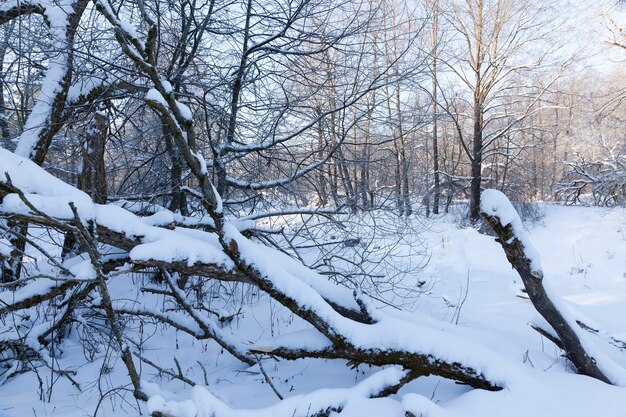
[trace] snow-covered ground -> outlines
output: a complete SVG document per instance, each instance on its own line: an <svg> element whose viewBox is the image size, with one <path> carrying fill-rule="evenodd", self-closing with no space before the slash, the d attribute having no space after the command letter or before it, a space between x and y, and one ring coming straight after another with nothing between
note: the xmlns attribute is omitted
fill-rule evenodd
<svg viewBox="0 0 626 417"><path fill-rule="evenodd" d="M405 278L404 287L416 286L421 281L427 282L409 298L389 300L413 311L449 323L458 334L497 353L524 374L498 393L476 390L436 377L422 377L406 386L391 399L367 399L362 396L371 382L384 377L380 370L361 365L352 369L345 362L305 359L289 362L263 359L263 368L286 401L298 403L301 410L334 397L339 404L346 398L352 398L341 415L358 417L403 416L407 409L417 416L546 416L555 417L626 416L626 388L610 386L587 377L575 375L556 347L528 326L539 317L521 290L522 284L493 237L480 234L472 228L459 228L451 216L443 216L428 223L420 235L432 255L424 270ZM541 257L545 278L570 305L607 333L593 337L598 349L626 368L626 352L610 346L607 337L626 340L626 210L547 205L541 222L529 226L529 236ZM217 348L214 343L193 341L184 335L150 329L138 329L138 337L144 338L146 349L140 354L176 371L175 357L187 378L207 386L208 392L162 375L146 364L141 365L146 391L176 404L182 416L212 416L214 406L220 415L282 416L280 402L260 371L259 366L247 367ZM119 361L104 368L102 360L86 361L82 350L70 337L62 347L64 368L74 363L81 391L62 378L42 369L38 378L32 374L21 375L0 386L0 417L45 416L120 416L147 413L147 407L137 405L130 392L111 389L128 383L124 368ZM251 345L280 333L292 332L306 327L301 320L295 319L276 303L254 294L238 294L234 288L233 299L247 301L230 328L234 336ZM329 392L326 388L350 387L358 388ZM386 306L389 315L404 314ZM243 411L262 407L270 407L263 411ZM465 346L454 346L462 353Z"/></svg>

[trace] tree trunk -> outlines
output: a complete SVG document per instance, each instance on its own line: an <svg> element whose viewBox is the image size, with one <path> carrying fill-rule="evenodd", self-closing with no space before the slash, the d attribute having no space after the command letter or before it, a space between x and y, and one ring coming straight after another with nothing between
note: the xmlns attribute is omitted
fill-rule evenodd
<svg viewBox="0 0 626 417"><path fill-rule="evenodd" d="M432 34L431 38L432 42L432 115L433 130L432 139L433 165L433 177L434 181L433 196L433 214L439 214L440 188L439 157L438 143L437 88L438 83L437 76L437 62L438 56L437 52L438 46L438 21L439 7L438 0L434 0L432 11L433 15Z"/></svg>
<svg viewBox="0 0 626 417"><path fill-rule="evenodd" d="M77 180L77 188L83 191L89 195L96 204L106 204L107 198L107 193L105 163L104 159L106 142L109 126L109 121L108 117L104 111L96 111L93 116L92 120L87 127L84 141L81 147L81 158L80 169ZM65 259L77 254L81 250L79 242L73 232L68 232L65 236L61 253L61 258Z"/></svg>
<svg viewBox="0 0 626 417"><path fill-rule="evenodd" d="M34 142L30 136L34 133L27 130L21 133L15 153L21 153L37 164L42 166L53 138L63 126L67 94L69 90L73 73L74 39L81 17L88 4L88 0L81 0L72 5L72 11L68 16L68 22L64 33L67 50L54 51L65 56L65 70L53 97L39 97L35 106L50 99L44 119L40 121L37 112L31 110L30 114L26 120L36 120L37 122L34 126L36 130ZM9 240L12 248L10 258L4 261L2 267L2 281L7 282L20 279L22 267L22 258L26 248L26 236L28 232L28 225L10 221L6 224L13 233ZM25 128L29 127L25 121Z"/></svg>
<svg viewBox="0 0 626 417"><path fill-rule="evenodd" d="M162 130L167 152L169 154L171 163L170 178L170 186L172 194L168 209L174 212L179 212L184 216L190 215L187 204L186 196L182 188L183 161L179 151L175 145L171 132L165 121L162 121Z"/></svg>
<svg viewBox="0 0 626 417"><path fill-rule="evenodd" d="M0 47L0 131L3 142L3 146L6 146L9 142L10 135L7 111L5 101L4 89L5 90L4 62L8 46L8 42L14 27L14 20L9 25L4 26L4 41Z"/></svg>
<svg viewBox="0 0 626 417"><path fill-rule="evenodd" d="M328 202L327 180L325 174L325 167L323 166L317 170L317 195L318 193L317 204L319 206L326 206ZM319 151L322 152L325 146L324 133L324 119L320 119L317 124L318 129L317 130L318 142L317 146ZM321 108L317 108L317 112L318 118L321 114Z"/></svg>
<svg viewBox="0 0 626 417"><path fill-rule="evenodd" d="M410 198L409 173L409 163L406 156L405 136L402 121L400 105L400 85L398 81L396 88L396 113L397 121L396 119L399 144L399 163L401 170L401 198L402 210L405 216L410 216L412 213L412 208ZM395 51L396 47L394 42L394 54L397 55Z"/></svg>
<svg viewBox="0 0 626 417"><path fill-rule="evenodd" d="M480 220L480 201L481 193L482 171L482 164L483 142L482 138L483 116L482 102L478 97L474 97L474 113L473 136L473 141L471 167L470 202L470 219L473 224Z"/></svg>
<svg viewBox="0 0 626 417"><path fill-rule="evenodd" d="M102 111L96 111L90 124L87 128L87 132L82 150L81 163L82 161L82 168L78 175L78 188L90 195L94 202L98 204L105 204L107 199L107 192L105 166L104 157L106 141L109 125L109 120L107 115Z"/></svg>

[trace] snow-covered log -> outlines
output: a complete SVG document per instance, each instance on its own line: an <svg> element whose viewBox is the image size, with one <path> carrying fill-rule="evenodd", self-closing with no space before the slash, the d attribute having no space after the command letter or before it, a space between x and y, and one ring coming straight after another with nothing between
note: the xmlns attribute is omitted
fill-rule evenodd
<svg viewBox="0 0 626 417"><path fill-rule="evenodd" d="M540 332L545 335L550 335L549 339L557 341L579 373L590 376L605 382L618 385L626 385L626 371L594 348L592 343L577 322L575 313L552 292L549 285L544 279L540 256L529 240L519 216L507 197L500 191L491 189L483 191L481 199L481 216L494 230L508 260L521 277L532 304L552 328L555 334L541 328Z"/></svg>

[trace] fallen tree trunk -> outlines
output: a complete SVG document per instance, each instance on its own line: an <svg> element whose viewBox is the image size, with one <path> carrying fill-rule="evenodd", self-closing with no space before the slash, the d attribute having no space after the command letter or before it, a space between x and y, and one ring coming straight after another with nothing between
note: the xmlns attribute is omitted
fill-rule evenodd
<svg viewBox="0 0 626 417"><path fill-rule="evenodd" d="M483 218L491 227L497 235L496 241L501 245L509 262L518 273L524 284L527 293L533 305L539 313L550 325L558 337L561 347L576 369L578 373L589 376L610 384L617 383L608 377L605 370L601 369L598 364L598 358L594 358L588 351L583 342L580 330L574 319L567 317L566 312L558 305L558 301L551 296L544 285L544 276L538 255L528 240L519 216L505 195L497 190L484 190L481 200L481 214Z"/></svg>
<svg viewBox="0 0 626 417"><path fill-rule="evenodd" d="M74 232L78 229L94 229L91 246L102 243L122 249L126 254L116 256L107 264L112 270L125 262L134 265L135 269L158 268L173 272L223 281L244 282L258 287L295 314L308 322L327 340L329 348L319 357L334 358L378 366L399 365L408 371L412 379L424 375L437 375L482 389L499 390L506 381L492 379L483 369L484 362L473 359L466 363L464 354L457 349L446 349L449 344L436 340L446 333L431 333L426 327L407 324L407 330L403 330L404 321L390 319L345 288L331 282L285 255L251 241L241 234L233 224L224 221L213 232L194 230L195 239L181 228L174 229L149 225L137 216L118 207L94 204L89 197L46 173L43 169L25 161L10 163L0 158L0 171L10 174L1 180L2 200L0 216L20 220L65 232ZM80 280L68 276L68 281L52 287L47 291L1 307L5 314L25 309L44 302L53 302L54 298L81 284ZM293 360L295 351L279 348L269 354ZM424 348L421 339L427 340L434 339L445 353L438 355L438 349ZM68 202L75 207L71 216L62 206ZM164 257L153 253L154 248L160 248L169 253ZM386 332L391 340L382 339L378 342L380 330ZM97 268L104 271L105 258L99 258ZM266 265L263 260L268 257L275 258L276 264ZM411 343L406 343L406 331L412 334ZM8 152L2 158L17 158ZM217 238L223 244L219 246L214 242ZM79 218L78 212L87 213ZM420 335L420 329L427 332Z"/></svg>

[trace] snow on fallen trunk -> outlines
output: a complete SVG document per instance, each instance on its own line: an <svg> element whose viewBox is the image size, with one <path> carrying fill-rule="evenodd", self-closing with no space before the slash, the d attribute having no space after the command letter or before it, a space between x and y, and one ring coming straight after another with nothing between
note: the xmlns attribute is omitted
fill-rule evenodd
<svg viewBox="0 0 626 417"><path fill-rule="evenodd" d="M225 254L219 243L216 233L179 227L173 230L153 226L152 223L162 223L167 214L159 214L156 219L140 217L115 204L98 205L94 203L88 195L55 177L30 160L0 148L0 184L9 184L5 173L9 175L13 187L19 189L30 204L47 215L67 221L73 218L69 203L74 203L83 222L91 221L110 232L119 233L125 236L131 260L146 265L153 263L183 263L190 267L197 264L216 267L226 274L236 274L232 260ZM355 303L351 290L333 283L280 252L258 245L269 260L275 260L278 264L309 284L336 308L345 311L359 312L359 306ZM0 211L6 215L17 214L35 217L31 209L11 187L5 187ZM248 240L239 233L240 229L253 226L250 222L233 221L228 223L241 241ZM173 217L167 220L177 220Z"/></svg>
<svg viewBox="0 0 626 417"><path fill-rule="evenodd" d="M474 343L457 334L452 328L440 328L428 323L418 323L397 318L372 308L367 310L377 319L373 324L357 322L341 315L328 304L322 296L323 292L330 292L333 284L316 272L309 269L295 267L295 261L269 248L246 239L232 227L225 225L226 237L238 241L239 256L248 264L258 270L269 283L271 290L283 297L296 300L304 315L313 314L329 327L320 331L339 346L348 346L338 348L349 360L351 352L363 360L378 365L396 363L419 369L425 373L432 373L459 380L465 376L468 384L488 389L527 383L523 367L513 363L489 349ZM286 347L295 348L292 338L286 346L281 345L281 340L276 340L273 346L264 341L252 349L261 352L276 352ZM314 348L326 348L322 342Z"/></svg>
<svg viewBox="0 0 626 417"><path fill-rule="evenodd" d="M481 199L481 213L486 222L490 224L498 237L497 241L501 244L510 263L520 276L525 286L528 296L536 309L554 330L567 356L574 365L579 373L616 385L626 386L626 370L620 366L597 349L587 334L577 323L577 315L573 309L559 298L549 283L545 282L539 255L532 245L523 227L520 217L508 199L502 192L495 190L484 190Z"/></svg>
<svg viewBox="0 0 626 417"><path fill-rule="evenodd" d="M337 412L352 403L375 396L387 388L399 383L406 373L397 367L390 367L377 372L351 388L323 389L317 390L310 393L287 398L274 405L265 408L253 409L234 409L203 387L197 386L191 390L191 399L184 401L167 401L160 395L152 396L148 402L148 412L153 416L192 417L299 417L312 416L321 411L332 410Z"/></svg>
<svg viewBox="0 0 626 417"><path fill-rule="evenodd" d="M53 176L27 158L23 158L0 147L0 183L8 183L5 173L9 175L12 186L22 191L28 203L46 215L59 219L72 220L73 214L69 204L74 203L83 223L90 221L109 230L123 234L129 239L140 238L140 242L130 252L131 261L141 261L184 262L189 266L196 263L213 264L228 270L233 268L233 263L223 252L215 234L192 230L178 229L173 230L152 226L136 215L116 205L110 204L105 205L95 204L87 194ZM9 214L33 215L32 210L17 193L9 193L4 196L0 205L0 211Z"/></svg>
<svg viewBox="0 0 626 417"><path fill-rule="evenodd" d="M338 356L380 366L395 364L406 366L416 372L440 375L486 389L497 389L523 379L523 371L495 353L479 345L470 343L450 329L441 330L431 325L393 318L368 306L368 315L377 317L375 323L357 322L336 309L335 304L356 312L364 310L355 300L351 292L277 251L249 240L242 235L234 223L223 224L223 238L237 253L225 253L216 233L179 228L171 230L148 225L137 216L115 205L96 205L86 195L47 173L40 167L27 160L5 151L0 151L0 172L8 171L15 186L25 187L34 206L46 211L54 212L55 217L72 220L69 201L74 201L83 222L90 221L131 237L137 237L129 248L131 261L158 261L168 265L176 263L214 265L225 274L247 274L249 281L268 293L311 324L333 343ZM14 191L5 196L0 212L30 214L29 208ZM212 273L207 276L220 278Z"/></svg>
<svg viewBox="0 0 626 417"><path fill-rule="evenodd" d="M498 218L500 223L504 228L509 224L515 237L519 240L523 246L524 254L530 262L531 270L540 272L542 270L541 259L539 254L532 244L517 212L505 194L497 190L492 189L488 189L483 191L481 198L481 212L490 216Z"/></svg>

